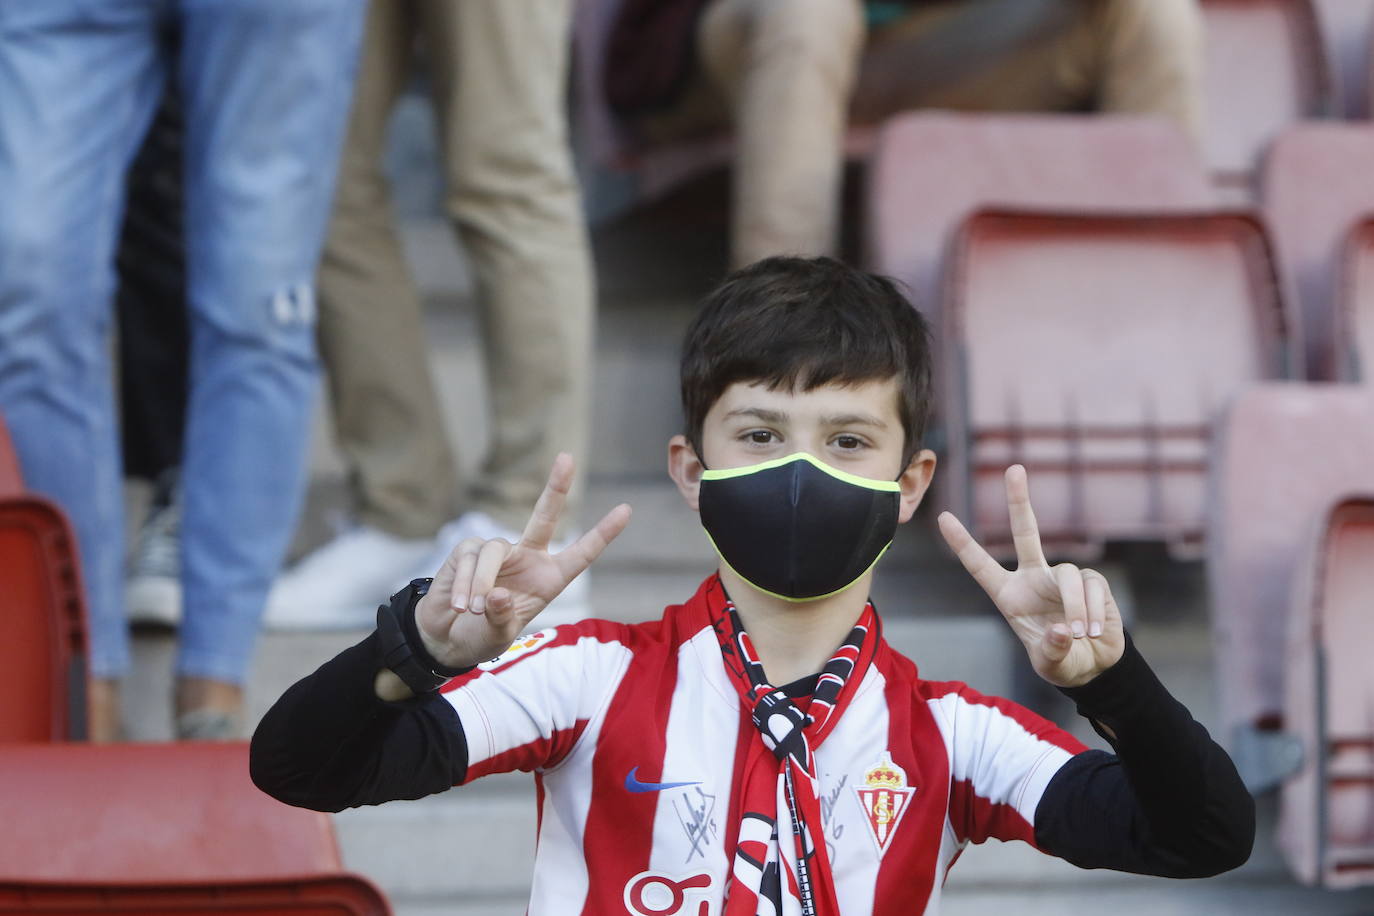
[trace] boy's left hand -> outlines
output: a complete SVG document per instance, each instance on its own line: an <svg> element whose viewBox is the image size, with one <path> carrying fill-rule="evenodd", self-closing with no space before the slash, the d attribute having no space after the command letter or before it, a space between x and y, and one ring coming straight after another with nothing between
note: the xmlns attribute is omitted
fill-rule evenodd
<svg viewBox="0 0 1374 916"><path fill-rule="evenodd" d="M1046 562L1029 497L1027 477L1024 467L1015 464L1006 471L1006 491L1018 565L1015 571L1006 570L971 536L961 522L947 511L937 519L942 534L967 570L991 598L1023 644L1037 674L1060 688L1083 685L1119 661L1124 650L1125 640L1121 615L1103 574L1066 563L1052 567Z"/></svg>

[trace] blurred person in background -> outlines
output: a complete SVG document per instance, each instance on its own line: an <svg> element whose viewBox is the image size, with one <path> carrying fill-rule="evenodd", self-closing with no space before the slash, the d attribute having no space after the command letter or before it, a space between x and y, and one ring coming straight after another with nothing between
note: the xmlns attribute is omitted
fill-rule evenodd
<svg viewBox="0 0 1374 916"><path fill-rule="evenodd" d="M608 100L617 113L635 118L649 139L669 139L732 123L737 137L732 214L732 258L737 267L776 253L825 254L835 250L846 124L875 123L906 108L939 108L972 111L1096 111L1158 114L1172 118L1197 138L1201 119L1202 23L1197 0L627 0L611 33L605 77Z"/></svg>
<svg viewBox="0 0 1374 916"><path fill-rule="evenodd" d="M123 500L109 348L114 255L124 204L125 174L168 82L175 84L183 106L186 279L191 348L182 480L182 571L184 614L176 669L175 730L181 738L228 738L239 732L246 677L268 588L279 566L302 496L311 407L315 391L314 280L352 88L363 15L361 0L21 0L0 4L0 221L0 401L30 487L57 500L73 516L89 600L92 739L113 740L120 736L119 681L130 665L123 592ZM174 60L164 33L172 27L180 34L180 53Z"/></svg>
<svg viewBox="0 0 1374 916"><path fill-rule="evenodd" d="M265 625L285 629L372 627L378 596L430 571L467 537L516 539L543 487L546 470L558 451L568 451L582 464L589 416L590 353L594 315L590 251L568 139L566 100L572 0L485 0L375 0L370 6L360 73L332 220L320 274L319 346L329 381L333 419L355 503L356 525L302 559L272 590ZM389 116L412 70L417 50L425 59L439 129L446 191L444 206L475 274L490 394L491 442L475 481L461 490L429 368L422 307L403 256L382 164ZM585 577L545 617L569 620L585 617ZM450 523L455 504L467 510Z"/></svg>
<svg viewBox="0 0 1374 916"><path fill-rule="evenodd" d="M175 87L170 86L128 173L126 210L116 255L116 312L118 328L121 438L125 478L142 482L152 491L147 512L133 541L126 585L126 606L130 623L176 626L181 619L180 544L181 501L179 484L188 386L189 329L187 319L182 173L184 123Z"/></svg>

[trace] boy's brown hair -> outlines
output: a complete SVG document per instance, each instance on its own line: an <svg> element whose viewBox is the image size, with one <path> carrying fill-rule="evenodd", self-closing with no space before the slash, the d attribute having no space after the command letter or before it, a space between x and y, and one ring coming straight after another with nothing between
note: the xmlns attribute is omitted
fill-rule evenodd
<svg viewBox="0 0 1374 916"><path fill-rule="evenodd" d="M919 448L930 409L931 385L929 326L891 279L859 271L831 258L772 257L732 273L702 301L684 340L680 378L687 437L700 456L703 423L710 408L733 382L763 383L769 388L807 391L831 383L854 384L897 377L899 392L898 410L904 427L904 465Z"/></svg>

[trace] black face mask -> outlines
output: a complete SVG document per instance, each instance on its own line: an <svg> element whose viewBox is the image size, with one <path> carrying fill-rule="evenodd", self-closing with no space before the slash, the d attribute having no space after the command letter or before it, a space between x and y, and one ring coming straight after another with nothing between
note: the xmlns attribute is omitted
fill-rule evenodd
<svg viewBox="0 0 1374 916"><path fill-rule="evenodd" d="M897 482L861 478L829 466L805 452L747 467L703 471L698 502L701 522L720 557L736 573L760 591L792 601L816 600L843 591L869 571L890 545L896 529L901 491Z"/></svg>

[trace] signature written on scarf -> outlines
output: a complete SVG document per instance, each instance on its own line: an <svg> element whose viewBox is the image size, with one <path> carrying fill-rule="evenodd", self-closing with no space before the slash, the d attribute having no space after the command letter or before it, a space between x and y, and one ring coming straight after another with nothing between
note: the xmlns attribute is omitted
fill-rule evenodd
<svg viewBox="0 0 1374 916"><path fill-rule="evenodd" d="M683 793L673 800L673 806L690 844L686 862L690 862L698 855L705 856L706 849L718 840L718 827L714 815L716 796L698 786Z"/></svg>

